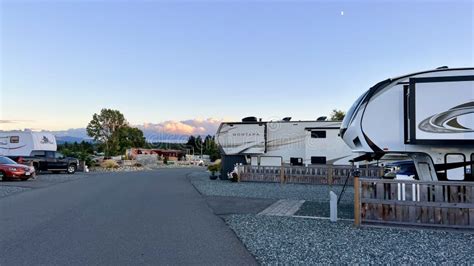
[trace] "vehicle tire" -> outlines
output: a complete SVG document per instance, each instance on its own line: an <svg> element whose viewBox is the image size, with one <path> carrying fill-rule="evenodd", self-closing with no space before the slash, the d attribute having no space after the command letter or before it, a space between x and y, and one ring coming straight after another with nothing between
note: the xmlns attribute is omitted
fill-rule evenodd
<svg viewBox="0 0 474 266"><path fill-rule="evenodd" d="M7 177L6 178L6 174L2 171L0 171L0 172L2 175L1 174L2 178L1 177L2 181L9 181Z"/></svg>
<svg viewBox="0 0 474 266"><path fill-rule="evenodd" d="M35 168L35 173L39 173L40 172L39 165L38 163L33 163L33 167Z"/></svg>
<svg viewBox="0 0 474 266"><path fill-rule="evenodd" d="M67 169L67 173L70 174L74 174L76 172L77 168L78 167L74 164L70 164Z"/></svg>

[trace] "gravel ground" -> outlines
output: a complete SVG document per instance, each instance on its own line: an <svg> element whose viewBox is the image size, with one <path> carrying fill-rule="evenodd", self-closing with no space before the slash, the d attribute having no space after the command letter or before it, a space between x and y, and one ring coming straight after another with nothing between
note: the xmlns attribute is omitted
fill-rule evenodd
<svg viewBox="0 0 474 266"><path fill-rule="evenodd" d="M325 185L286 184L272 183L248 182L235 183L225 180L209 180L209 173L198 172L190 175L189 176L190 181L198 190L202 194L210 196L228 196L254 198L284 199L303 200L307 200L315 202L328 202L330 187ZM341 202L349 203L353 202L353 187L347 187L343 196ZM339 194L343 186L333 186L334 193Z"/></svg>
<svg viewBox="0 0 474 266"><path fill-rule="evenodd" d="M258 261L263 264L314 264L318 263L329 264L351 264L355 263L368 264L451 264L473 265L474 261L474 233L447 231L398 229L390 228L368 228L358 229L354 228L351 222L340 221L334 224L326 220L256 215L231 215L224 217L226 221Z"/></svg>
<svg viewBox="0 0 474 266"><path fill-rule="evenodd" d="M13 186L1 186L1 183L0 185L0 198L3 197L16 193L22 192L25 191L30 190L30 188L17 187Z"/></svg>
<svg viewBox="0 0 474 266"><path fill-rule="evenodd" d="M330 217L330 208L328 202L316 202L306 201L294 215L301 216L307 216L326 217ZM339 204L338 209L338 218L349 219L354 219L353 204Z"/></svg>

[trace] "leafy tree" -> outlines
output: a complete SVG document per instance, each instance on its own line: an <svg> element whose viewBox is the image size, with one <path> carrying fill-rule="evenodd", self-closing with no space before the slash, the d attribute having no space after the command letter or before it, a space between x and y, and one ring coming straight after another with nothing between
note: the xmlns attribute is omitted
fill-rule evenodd
<svg viewBox="0 0 474 266"><path fill-rule="evenodd" d="M123 114L117 110L107 109L102 109L100 114L95 113L92 119L87 126L86 130L88 135L98 142L102 144L105 148L105 155L111 155L111 146L117 143L117 141L113 139L118 136L117 131L124 127L129 126Z"/></svg>
<svg viewBox="0 0 474 266"><path fill-rule="evenodd" d="M116 136L113 137L114 142L116 142L114 146L114 154L124 154L125 150L129 148L142 148L146 147L146 140L143 133L140 129L132 127L126 126L116 131Z"/></svg>
<svg viewBox="0 0 474 266"><path fill-rule="evenodd" d="M75 143L66 143L58 145L58 150L66 156L76 158L82 161L85 161L86 165L91 166L92 162L92 155L96 149L96 147L92 143L84 141L80 142L82 143L73 142Z"/></svg>
<svg viewBox="0 0 474 266"><path fill-rule="evenodd" d="M345 116L345 112L341 110L333 109L331 114L330 115L330 120L333 121L341 121L343 120Z"/></svg>
<svg viewBox="0 0 474 266"><path fill-rule="evenodd" d="M207 135L204 141L204 154L206 154L210 156L211 161L214 161L220 158L220 154L217 143L216 144L215 137L213 136Z"/></svg>
<svg viewBox="0 0 474 266"><path fill-rule="evenodd" d="M215 140L215 136L207 135L203 141L201 136L189 136L188 140L185 146L186 147L192 147L194 150L194 154L201 154L201 150L202 148L202 153L210 156L211 161L215 161L215 160L220 158L220 154L218 146Z"/></svg>

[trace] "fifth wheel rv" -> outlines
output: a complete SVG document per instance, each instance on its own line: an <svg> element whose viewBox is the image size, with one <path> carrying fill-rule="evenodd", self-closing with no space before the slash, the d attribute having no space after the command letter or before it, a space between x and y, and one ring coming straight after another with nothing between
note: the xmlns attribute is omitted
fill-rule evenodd
<svg viewBox="0 0 474 266"><path fill-rule="evenodd" d="M223 176L232 171L236 163L250 164L255 165L278 166L282 164L302 165L315 164L325 164L348 165L350 159L354 158L350 149L338 135L341 123L337 121L324 121L325 117L316 121L291 121L291 118L285 118L281 121L274 121L262 122L252 117L243 119L242 122L232 122L222 123L217 132L217 141L220 147L223 162L221 175Z"/></svg>
<svg viewBox="0 0 474 266"><path fill-rule="evenodd" d="M375 85L362 95L353 105L348 112L341 127L341 136L354 152L365 153L358 160L376 160L392 156L405 155L413 160L420 180L467 180L474 181L472 170L474 162L474 68L464 68L450 69L445 66L437 69L385 80Z"/></svg>

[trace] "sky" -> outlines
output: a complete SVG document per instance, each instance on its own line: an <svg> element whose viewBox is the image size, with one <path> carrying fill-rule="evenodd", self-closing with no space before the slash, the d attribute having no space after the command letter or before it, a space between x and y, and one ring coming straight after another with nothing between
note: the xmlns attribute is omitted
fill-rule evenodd
<svg viewBox="0 0 474 266"><path fill-rule="evenodd" d="M75 1L22 1L0 0L0 130L26 128L56 130L85 127L93 115L102 108L119 109L131 124L169 126L175 131L199 132L185 125L217 123L254 115L270 121L290 116L297 120L312 119L329 114L333 108L347 110L358 96L374 84L386 78L446 65L452 67L474 66L474 1L178 1Z"/></svg>

